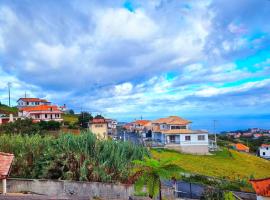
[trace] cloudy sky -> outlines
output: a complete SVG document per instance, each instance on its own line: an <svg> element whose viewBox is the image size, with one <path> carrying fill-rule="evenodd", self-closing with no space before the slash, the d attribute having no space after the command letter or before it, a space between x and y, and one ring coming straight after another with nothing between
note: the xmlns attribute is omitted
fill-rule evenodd
<svg viewBox="0 0 270 200"><path fill-rule="evenodd" d="M57 104L65 104L77 111L84 110L116 118L122 122L140 118L151 119L171 115L178 115L193 120L193 127L211 130L213 119L217 119L218 130L254 127L270 128L270 0L155 0L76 0L53 0L41 1L19 0L15 1L0 0L0 101L7 104L7 83L12 82L12 104L15 105L17 99L27 93L27 97L37 97L46 98Z"/></svg>

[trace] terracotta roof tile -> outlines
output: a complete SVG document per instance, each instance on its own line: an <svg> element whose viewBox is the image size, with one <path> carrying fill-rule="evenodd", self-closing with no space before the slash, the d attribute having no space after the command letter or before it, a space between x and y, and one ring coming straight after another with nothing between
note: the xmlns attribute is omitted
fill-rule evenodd
<svg viewBox="0 0 270 200"><path fill-rule="evenodd" d="M39 105L37 106L32 106L20 108L20 110L29 112L34 111L58 111L60 112L59 108L57 106L53 105Z"/></svg>
<svg viewBox="0 0 270 200"><path fill-rule="evenodd" d="M166 124L181 125L186 125L192 122L190 121L177 116L170 116L166 118L162 118L152 121L152 123Z"/></svg>
<svg viewBox="0 0 270 200"><path fill-rule="evenodd" d="M239 143L232 145L237 149L235 150L242 151L249 151L249 147L246 146L246 145Z"/></svg>
<svg viewBox="0 0 270 200"><path fill-rule="evenodd" d="M0 179L6 178L9 174L10 169L14 156L15 155L11 154L0 152Z"/></svg>
<svg viewBox="0 0 270 200"><path fill-rule="evenodd" d="M99 119L95 119L95 118L89 122L93 124L100 123L107 123L105 119L101 118Z"/></svg>
<svg viewBox="0 0 270 200"><path fill-rule="evenodd" d="M270 147L270 144L262 144L261 147Z"/></svg>
<svg viewBox="0 0 270 200"><path fill-rule="evenodd" d="M145 126L146 124L150 122L150 120L136 120L134 123L141 126Z"/></svg>
<svg viewBox="0 0 270 200"><path fill-rule="evenodd" d="M49 102L47 100L38 98L21 98L17 101L21 100L29 102Z"/></svg>
<svg viewBox="0 0 270 200"><path fill-rule="evenodd" d="M270 177L268 178L254 180L250 180L251 183L255 191L258 196L270 197Z"/></svg>

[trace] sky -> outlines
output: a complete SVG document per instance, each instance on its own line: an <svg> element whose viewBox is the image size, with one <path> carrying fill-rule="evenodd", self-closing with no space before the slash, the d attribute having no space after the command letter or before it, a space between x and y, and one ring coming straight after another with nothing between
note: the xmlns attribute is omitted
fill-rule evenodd
<svg viewBox="0 0 270 200"><path fill-rule="evenodd" d="M141 0L76 0L49 0L45 1L23 0L0 0L0 102L8 103L7 83L12 82L11 93L12 105L16 105L16 99L24 96L45 98L59 105L65 104L77 112L83 110L128 122L135 119L153 119L172 115L176 115L192 120L192 128L213 130L213 119L217 120L217 131L254 127L270 128L270 0L264 0Z"/></svg>

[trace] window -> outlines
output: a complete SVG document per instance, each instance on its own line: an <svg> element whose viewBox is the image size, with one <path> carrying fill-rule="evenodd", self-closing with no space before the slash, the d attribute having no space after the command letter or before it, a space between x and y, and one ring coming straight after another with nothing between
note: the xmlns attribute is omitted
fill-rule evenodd
<svg viewBox="0 0 270 200"><path fill-rule="evenodd" d="M45 118L47 118L47 114L45 114Z"/></svg>
<svg viewBox="0 0 270 200"><path fill-rule="evenodd" d="M198 135L198 140L205 140L205 135Z"/></svg>
<svg viewBox="0 0 270 200"><path fill-rule="evenodd" d="M263 152L263 155L265 155L265 152Z"/></svg>
<svg viewBox="0 0 270 200"><path fill-rule="evenodd" d="M37 113L35 116L36 119L39 119L40 117L39 113L38 115Z"/></svg>
<svg viewBox="0 0 270 200"><path fill-rule="evenodd" d="M266 147L266 150L268 150L268 147Z"/></svg>
<svg viewBox="0 0 270 200"><path fill-rule="evenodd" d="M26 105L29 105L29 102L27 102Z"/></svg>
<svg viewBox="0 0 270 200"><path fill-rule="evenodd" d="M176 142L176 138L175 135L170 135L169 138L169 142L171 143L175 143Z"/></svg>
<svg viewBox="0 0 270 200"><path fill-rule="evenodd" d="M185 136L185 141L190 141L191 140L191 136Z"/></svg>
<svg viewBox="0 0 270 200"><path fill-rule="evenodd" d="M171 126L171 129L186 129L186 126L177 126L173 125L175 126Z"/></svg>
<svg viewBox="0 0 270 200"><path fill-rule="evenodd" d="M95 127L98 128L103 127L103 125L101 124L96 124Z"/></svg>

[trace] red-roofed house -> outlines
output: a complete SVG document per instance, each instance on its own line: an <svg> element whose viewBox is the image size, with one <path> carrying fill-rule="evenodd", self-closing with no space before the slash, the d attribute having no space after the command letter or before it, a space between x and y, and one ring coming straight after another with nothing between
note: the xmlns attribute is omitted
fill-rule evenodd
<svg viewBox="0 0 270 200"><path fill-rule="evenodd" d="M89 128L92 133L96 135L98 139L107 139L108 137L108 121L105 120L107 119L101 118L95 118L89 122Z"/></svg>
<svg viewBox="0 0 270 200"><path fill-rule="evenodd" d="M17 100L18 105L16 106L19 108L31 106L34 107L32 106L45 105L49 105L52 103L47 101L48 100L37 98L21 98Z"/></svg>
<svg viewBox="0 0 270 200"><path fill-rule="evenodd" d="M3 184L3 192L5 195L6 191L6 180L10 172L12 162L14 158L14 156L15 155L11 154L0 152L0 180L2 180Z"/></svg>
<svg viewBox="0 0 270 200"><path fill-rule="evenodd" d="M37 105L39 106L34 106L24 107L20 108L19 111L18 116L24 118L29 118L34 119L32 120L36 122L45 121L59 121L59 122L63 121L62 116L61 118L62 111L57 107L59 106L51 105Z"/></svg>
<svg viewBox="0 0 270 200"><path fill-rule="evenodd" d="M248 147L245 145L241 143L236 143L238 144L234 144L232 145L233 149L234 149L241 152L249 152L249 147Z"/></svg>
<svg viewBox="0 0 270 200"><path fill-rule="evenodd" d="M270 200L270 177L268 178L254 180L250 180L251 183L255 191L257 196L257 200Z"/></svg>
<svg viewBox="0 0 270 200"><path fill-rule="evenodd" d="M266 159L270 159L270 144L262 144L259 148L259 156Z"/></svg>

